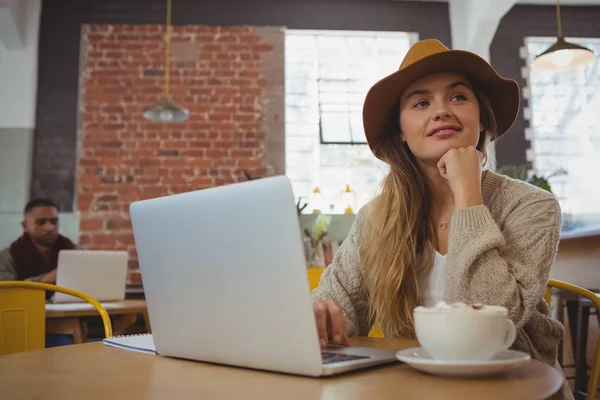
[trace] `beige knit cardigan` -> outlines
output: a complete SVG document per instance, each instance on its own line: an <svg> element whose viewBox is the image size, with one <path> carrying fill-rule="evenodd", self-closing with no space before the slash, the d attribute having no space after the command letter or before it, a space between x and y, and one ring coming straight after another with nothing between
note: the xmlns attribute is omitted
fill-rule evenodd
<svg viewBox="0 0 600 400"><path fill-rule="evenodd" d="M483 205L467 208L454 212L450 226L444 290L444 300L449 303L458 302L469 304L479 303L503 306L509 310L509 317L519 330L513 348L528 353L533 357L555 367L556 361L557 345L564 335L563 325L550 318L548 307L543 297L550 270L556 255L561 225L561 211L556 198L550 193L528 184L488 171L482 185ZM361 228L368 217L369 206L365 206L359 213L346 239L340 247L331 265L325 269L318 286L313 293L313 299L333 300L341 307L345 326L349 335L367 335L371 328L367 289L359 268L361 261L359 246L361 239Z"/></svg>

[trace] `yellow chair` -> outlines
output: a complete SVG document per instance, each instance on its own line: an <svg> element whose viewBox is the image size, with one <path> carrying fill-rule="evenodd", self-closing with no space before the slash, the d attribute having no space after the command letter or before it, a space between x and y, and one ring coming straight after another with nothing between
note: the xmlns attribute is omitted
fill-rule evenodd
<svg viewBox="0 0 600 400"><path fill-rule="evenodd" d="M578 286L561 281L552 279L548 282L544 297L544 298L549 305L553 288L555 288L567 291L588 299L593 303L597 310L597 312L600 312L600 297L594 293ZM594 364L588 385L587 396L586 395L587 400L596 399L600 378L600 337L598 337L596 347Z"/></svg>
<svg viewBox="0 0 600 400"><path fill-rule="evenodd" d="M324 270L324 268L313 267L309 267L308 269L307 267L307 272L309 281L310 291L312 292L318 285L320 281L321 276Z"/></svg>
<svg viewBox="0 0 600 400"><path fill-rule="evenodd" d="M45 348L45 291L55 291L78 297L93 305L100 315L103 321L105 337L108 338L112 336L112 328L109 317L104 307L96 300L87 294L71 289L45 283L22 281L6 281L0 283L0 355L1 355Z"/></svg>
<svg viewBox="0 0 600 400"><path fill-rule="evenodd" d="M325 268L308 267L307 270L309 281L310 291L312 292L318 285L322 274ZM384 333L378 326L374 326L369 333L368 337L375 337L384 338Z"/></svg>

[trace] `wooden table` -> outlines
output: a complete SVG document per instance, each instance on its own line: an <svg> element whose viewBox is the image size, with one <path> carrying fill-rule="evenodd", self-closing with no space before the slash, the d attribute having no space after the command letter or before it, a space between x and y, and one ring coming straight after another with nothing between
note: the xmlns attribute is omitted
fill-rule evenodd
<svg viewBox="0 0 600 400"><path fill-rule="evenodd" d="M84 303L59 303L59 304L46 304L46 333L67 334L72 335L75 343L83 343L85 339L85 327L82 322L81 317L99 316L98 312L90 304ZM118 335L123 334L128 327L136 322L138 315L142 315L147 328L150 332L150 327L145 300L124 300L117 302L108 302L104 304L107 312L110 316L115 316L113 324L113 335Z"/></svg>
<svg viewBox="0 0 600 400"><path fill-rule="evenodd" d="M562 377L555 369L537 361L531 361L517 369L495 378L477 379L452 379L436 377L419 372L406 365L399 363L323 378L310 378L215 365L144 354L108 347L100 343L88 343L9 355L0 357L0 399L27 399L42 398L46 400L89 399L278 399L339 399L348 400L359 399L466 400L470 399L503 400L562 398L558 391L562 385ZM366 338L352 338L354 345L400 349L417 346L416 341Z"/></svg>

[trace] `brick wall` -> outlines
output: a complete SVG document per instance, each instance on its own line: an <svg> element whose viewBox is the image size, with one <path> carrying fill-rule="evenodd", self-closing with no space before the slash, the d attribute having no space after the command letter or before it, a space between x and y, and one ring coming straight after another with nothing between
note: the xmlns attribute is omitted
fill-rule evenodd
<svg viewBox="0 0 600 400"><path fill-rule="evenodd" d="M79 131L77 166L77 208L80 213L80 233L79 242L82 247L98 249L127 249L130 253L131 281L138 281L137 258L128 210L132 201L212 187L244 180L244 168L251 176L264 176L283 171L283 91L283 30L278 28L185 26L173 28L172 38L171 95L176 102L189 109L191 118L182 123L156 123L143 120L142 110L163 96L164 78L164 25L85 25L82 32L82 55L80 72ZM275 155L268 157L266 147L274 150Z"/></svg>

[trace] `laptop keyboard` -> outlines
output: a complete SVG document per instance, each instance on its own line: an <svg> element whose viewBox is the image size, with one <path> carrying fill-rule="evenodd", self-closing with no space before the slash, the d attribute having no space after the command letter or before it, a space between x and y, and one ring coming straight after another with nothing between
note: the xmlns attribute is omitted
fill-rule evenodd
<svg viewBox="0 0 600 400"><path fill-rule="evenodd" d="M370 358L371 357L366 356L350 355L346 354L342 354L327 352L322 352L322 356L323 364L330 364L339 362L350 361L354 360Z"/></svg>

